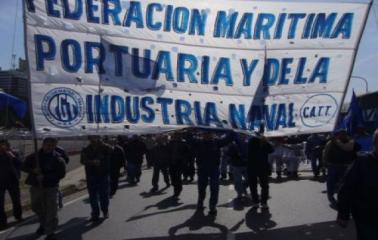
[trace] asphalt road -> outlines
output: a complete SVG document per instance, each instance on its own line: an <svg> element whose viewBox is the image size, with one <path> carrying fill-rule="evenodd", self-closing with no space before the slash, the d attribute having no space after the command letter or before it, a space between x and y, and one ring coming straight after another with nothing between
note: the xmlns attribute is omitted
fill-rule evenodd
<svg viewBox="0 0 378 240"><path fill-rule="evenodd" d="M226 184L221 187L217 218L215 220L207 216L207 208L204 216L194 214L197 193L195 184L185 185L180 201L176 202L171 199L172 189L165 189L153 195L148 193L151 187L151 169L143 172L141 183L137 187L132 187L122 181L119 193L111 200L110 219L93 226L88 220L90 209L86 195L73 201L60 212L60 228L57 234L59 239L80 240L102 240L106 239L113 240L166 240L171 239L188 240L217 239L232 240L236 239L273 240L355 240L354 228L352 224L348 229L341 229L335 223L336 212L329 208L325 192L325 184L310 180L310 176L304 176L298 181L293 181L271 184L271 190L270 211L264 212L251 210L249 202L243 203L237 203L233 199L236 195L232 186ZM25 240L36 239L33 234L37 227L37 223L32 219L12 231L1 234L0 239L19 240Z"/></svg>
<svg viewBox="0 0 378 240"><path fill-rule="evenodd" d="M77 154L69 156L70 157L70 161L68 165L67 163L66 169L68 171L66 172L74 170L83 165L80 162L80 154Z"/></svg>

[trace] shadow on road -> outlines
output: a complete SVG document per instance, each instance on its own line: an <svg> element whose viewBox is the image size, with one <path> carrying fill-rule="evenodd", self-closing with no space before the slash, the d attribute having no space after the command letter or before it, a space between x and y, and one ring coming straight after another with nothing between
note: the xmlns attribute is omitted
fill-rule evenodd
<svg viewBox="0 0 378 240"><path fill-rule="evenodd" d="M159 210L164 210L170 208L181 206L183 203L180 202L176 199L171 196L167 198L166 198L159 202L154 205L152 205L146 206L144 210L147 210L151 208L157 208Z"/></svg>
<svg viewBox="0 0 378 240"><path fill-rule="evenodd" d="M191 231L195 231L205 227L210 227L219 229L221 237L223 234L226 238L228 230L226 226L216 223L215 222L215 217L209 216L205 216L203 212L204 211L196 211L193 216L183 223L176 226L170 228L169 231L169 236L171 237L175 237L177 232L181 229L186 228L187 228Z"/></svg>
<svg viewBox="0 0 378 240"><path fill-rule="evenodd" d="M104 219L102 219L98 222L94 223L90 221L86 218L74 218L69 221L60 227L61 231L60 230L57 234L57 238L60 239L81 240L83 239L83 235L93 229L97 227L103 223Z"/></svg>
<svg viewBox="0 0 378 240"><path fill-rule="evenodd" d="M185 205L178 208L173 209L169 210L156 212L147 214L137 215L139 216L134 216L130 218L127 220L125 221L128 222L135 221L140 219L153 216L158 215L169 213L186 210L191 210L196 209L196 205L192 204L188 204L190 205Z"/></svg>
<svg viewBox="0 0 378 240"><path fill-rule="evenodd" d="M58 231L56 235L58 239L80 240L84 239L82 238L83 235L88 232L92 229L97 227L102 224L103 221L98 221L100 222L94 223L90 222L87 218L74 218L60 226ZM5 238L8 240L31 240L38 239L38 238L34 233L24 235L15 237Z"/></svg>
<svg viewBox="0 0 378 240"><path fill-rule="evenodd" d="M195 231L199 224L195 222L193 217L184 223L170 229L169 236L159 237L128 238L123 240L210 240L226 240L230 239L243 240L298 240L355 240L355 234L353 228L343 229L337 227L335 222L328 222L312 224L276 229L272 229L263 231L239 233L235 233L233 228L229 230L220 224L214 223L213 225L210 223L202 222L203 226L208 226L218 228L222 232L215 234L198 234L194 233L177 235L174 234L181 228L188 227L191 231ZM259 224L248 222L253 220L246 220L246 225L250 224L250 228L256 228ZM240 222L241 225L243 222Z"/></svg>
<svg viewBox="0 0 378 240"><path fill-rule="evenodd" d="M138 186L138 184L135 184L129 183L128 182L124 184L120 184L118 188L118 190L120 190L128 188L133 188Z"/></svg>
<svg viewBox="0 0 378 240"><path fill-rule="evenodd" d="M258 209L251 208L247 213L245 218L247 227L251 229L252 231L256 233L264 231L266 231L269 229L273 228L278 224L272 220L271 221L272 215L268 209L264 210L258 211Z"/></svg>
<svg viewBox="0 0 378 240"><path fill-rule="evenodd" d="M169 187L165 187L163 188L158 190L154 192L150 191L149 192L143 191L145 192L140 193L140 197L141 196L144 198L148 198L152 197L166 194L165 190L169 189Z"/></svg>
<svg viewBox="0 0 378 240"><path fill-rule="evenodd" d="M231 208L236 211L242 211L246 208L247 208L251 207L253 203L251 199L249 198L234 198L233 200L227 203L218 206L220 207L227 208Z"/></svg>
<svg viewBox="0 0 378 240"><path fill-rule="evenodd" d="M8 240L33 240L37 239L34 233L30 234L26 234L21 236L14 237L10 237L4 239Z"/></svg>

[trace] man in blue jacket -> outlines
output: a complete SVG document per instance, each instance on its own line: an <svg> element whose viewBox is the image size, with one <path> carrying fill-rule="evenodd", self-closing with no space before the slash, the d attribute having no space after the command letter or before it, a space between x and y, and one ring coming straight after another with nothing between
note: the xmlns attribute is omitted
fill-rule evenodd
<svg viewBox="0 0 378 240"><path fill-rule="evenodd" d="M57 197L60 179L64 178L66 172L65 163L60 154L55 151L56 145L56 140L52 138L46 138L43 142L42 149L37 153L32 154L27 157L21 169L28 174L26 181L26 184L31 186L30 191L32 211L33 210L39 218L40 226L35 234L39 235L47 234L46 240L52 240L56 239L55 234L58 224L58 206Z"/></svg>

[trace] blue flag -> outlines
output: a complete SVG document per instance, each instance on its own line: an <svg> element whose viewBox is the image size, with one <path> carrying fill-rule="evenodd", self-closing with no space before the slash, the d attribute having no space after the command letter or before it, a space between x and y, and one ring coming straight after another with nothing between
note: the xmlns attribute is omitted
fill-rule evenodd
<svg viewBox="0 0 378 240"><path fill-rule="evenodd" d="M349 108L346 114L341 120L338 125L338 129L343 129L347 130L348 134L353 135L356 133L356 130L358 126L360 126L364 127L365 125L362 110L359 105L358 102L357 98L354 91L353 92L353 93Z"/></svg>

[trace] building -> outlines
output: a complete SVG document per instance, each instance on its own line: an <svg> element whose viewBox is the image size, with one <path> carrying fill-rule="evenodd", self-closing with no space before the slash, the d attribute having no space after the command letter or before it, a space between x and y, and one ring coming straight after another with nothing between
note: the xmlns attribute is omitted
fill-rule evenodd
<svg viewBox="0 0 378 240"><path fill-rule="evenodd" d="M22 99L25 100L29 99L28 98L28 83L27 79L26 65L25 60L19 59L19 68L15 70L11 70L1 71L1 68L0 71L0 89L5 92L12 95Z"/></svg>

